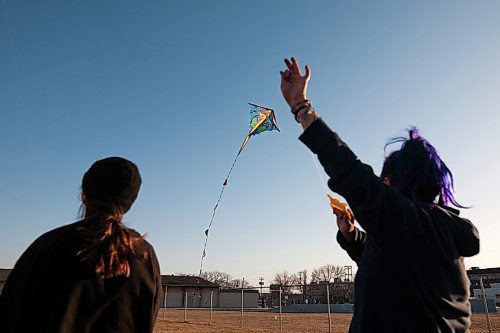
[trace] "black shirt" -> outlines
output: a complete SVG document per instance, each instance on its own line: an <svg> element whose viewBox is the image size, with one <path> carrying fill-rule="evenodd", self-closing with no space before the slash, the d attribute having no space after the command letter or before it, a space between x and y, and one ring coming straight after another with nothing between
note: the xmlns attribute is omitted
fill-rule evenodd
<svg viewBox="0 0 500 333"><path fill-rule="evenodd" d="M155 253L151 245L144 241L148 256L146 260L138 259L134 256L129 256L130 276L105 279L98 277L93 270L79 260L76 254L85 240L78 228L83 222L81 221L49 231L34 241L19 259L9 276L0 296L0 333L20 332L69 333L106 332L137 333L152 332L161 302L161 278L159 266Z"/></svg>

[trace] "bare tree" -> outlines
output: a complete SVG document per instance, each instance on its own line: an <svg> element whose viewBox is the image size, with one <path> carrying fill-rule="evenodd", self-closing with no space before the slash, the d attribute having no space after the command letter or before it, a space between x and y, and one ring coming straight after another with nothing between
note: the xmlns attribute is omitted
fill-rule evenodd
<svg viewBox="0 0 500 333"><path fill-rule="evenodd" d="M218 271L211 271L207 272L203 272L200 277L201 277L213 283L220 285L221 287L227 285L233 279L232 276L227 273Z"/></svg>
<svg viewBox="0 0 500 333"><path fill-rule="evenodd" d="M201 277L213 283L218 284L221 288L225 289L230 288L235 288L238 283L230 274L224 272L216 271L211 271L207 272L202 272Z"/></svg>
<svg viewBox="0 0 500 333"><path fill-rule="evenodd" d="M297 273L297 283L301 285L306 285L308 281L308 273L307 269L303 269Z"/></svg>
<svg viewBox="0 0 500 333"><path fill-rule="evenodd" d="M224 272L216 271L210 271L208 272L202 272L201 277L213 283L218 284L221 288L225 289L232 288L242 288L242 279L238 279L234 278L229 274ZM243 281L243 288L250 288L252 287L247 281Z"/></svg>
<svg viewBox="0 0 500 333"><path fill-rule="evenodd" d="M242 287L246 289L247 288L252 288L253 286L245 280L241 279L231 279L233 280L229 281L228 288L242 288ZM242 285L243 283L243 287Z"/></svg>
<svg viewBox="0 0 500 333"><path fill-rule="evenodd" d="M345 268L342 266L328 264L317 268L313 269L311 276L312 282L334 282L341 278L345 275Z"/></svg>
<svg viewBox="0 0 500 333"><path fill-rule="evenodd" d="M280 273L276 273L274 278L273 283L282 287L282 289L285 293L289 293L292 289L294 284L297 282L297 278L294 274L290 274L286 271Z"/></svg>

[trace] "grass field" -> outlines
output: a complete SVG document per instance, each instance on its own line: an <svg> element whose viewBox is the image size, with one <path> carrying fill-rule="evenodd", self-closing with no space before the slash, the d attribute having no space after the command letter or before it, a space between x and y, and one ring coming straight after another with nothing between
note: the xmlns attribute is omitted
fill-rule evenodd
<svg viewBox="0 0 500 333"><path fill-rule="evenodd" d="M206 333L217 332L229 333L232 332L280 332L280 326L279 313L259 312L244 312L242 321L240 311L213 311L212 322L210 325L210 312L206 310L188 310L186 314L187 322L184 322L184 311L181 309L169 309L165 312L161 309L157 321L154 333L172 332L195 333L208 332ZM299 313L284 313L282 316L282 332L328 332L328 318L327 313L317 313L313 314ZM332 314L332 332L339 333L347 333L352 314ZM472 326L471 333L488 333L488 328L486 318L484 314L474 314L472 320ZM500 333L500 314L490 314L493 330L492 332Z"/></svg>

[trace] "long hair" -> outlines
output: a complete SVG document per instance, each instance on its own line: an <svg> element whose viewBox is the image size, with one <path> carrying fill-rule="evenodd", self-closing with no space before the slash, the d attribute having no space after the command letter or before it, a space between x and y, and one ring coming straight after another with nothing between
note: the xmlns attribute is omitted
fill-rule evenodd
<svg viewBox="0 0 500 333"><path fill-rule="evenodd" d="M147 253L144 237L122 224L123 216L129 209L137 196L141 181L137 166L131 162L121 158L114 157L95 162L84 176L82 183L82 194L85 199L81 211L83 222L79 229L84 239L83 245L76 255L85 263L94 270L97 275L103 278L107 278L123 276L128 277L131 272L131 262L132 258L147 259Z"/></svg>
<svg viewBox="0 0 500 333"><path fill-rule="evenodd" d="M417 128L413 127L408 130L409 138L400 137L392 139L385 145L384 150L390 145L395 143L402 142L400 150L395 151L388 155L383 166L381 177L388 177L391 182L391 186L395 187L399 192L415 202L422 204L432 204L439 194L438 203L445 205L451 204L457 207L466 208L458 203L453 194L454 189L452 172L450 170L442 160L434 147L425 139L421 137Z"/></svg>

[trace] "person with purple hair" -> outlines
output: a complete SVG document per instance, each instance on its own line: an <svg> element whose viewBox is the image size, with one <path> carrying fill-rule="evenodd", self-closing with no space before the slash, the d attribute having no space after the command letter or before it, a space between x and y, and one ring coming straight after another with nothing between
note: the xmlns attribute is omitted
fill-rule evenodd
<svg viewBox="0 0 500 333"><path fill-rule="evenodd" d="M470 332L471 320L471 310L469 300L469 282L462 257L475 256L479 251L479 233L471 222L458 216L458 210L447 207L449 205L464 209L453 196L453 178L451 172L440 158L435 148L413 128L409 130L409 138L394 139L389 143L402 142L401 148L387 156L380 177L376 176L370 166L362 163L333 130L318 116L307 97L307 86L311 72L307 65L303 76L296 59L285 59L286 70L281 71L281 90L296 120L304 130L299 139L316 155L330 178L328 182L329 187L346 199L363 231L356 227L353 221L336 210L338 227L337 240L340 245L358 265L355 281L354 312L349 332Z"/></svg>

